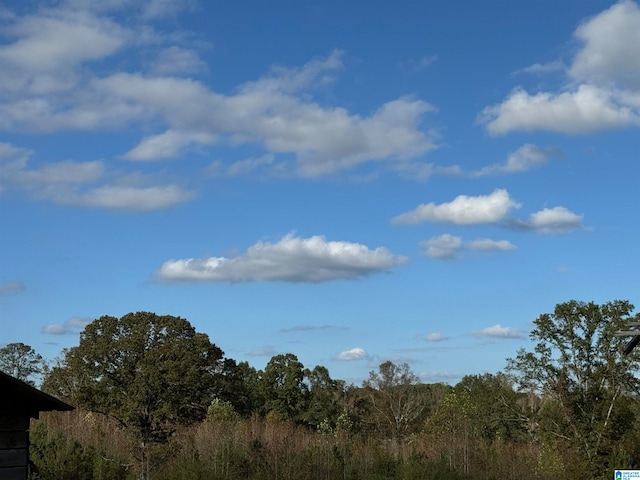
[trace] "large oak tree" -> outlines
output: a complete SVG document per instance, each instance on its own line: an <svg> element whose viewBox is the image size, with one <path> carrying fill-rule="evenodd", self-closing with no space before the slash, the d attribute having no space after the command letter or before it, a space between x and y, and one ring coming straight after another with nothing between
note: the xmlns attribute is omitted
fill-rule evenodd
<svg viewBox="0 0 640 480"><path fill-rule="evenodd" d="M62 362L51 370L45 381L43 388L91 411L103 413L115 419L141 441L143 462L148 444L166 441L177 425L202 420L212 399L218 397L224 384L221 380L224 364L222 350L212 343L206 334L198 333L186 319L173 316L161 316L147 312L136 312L121 317L103 316L88 324L80 336L79 345L66 350Z"/></svg>

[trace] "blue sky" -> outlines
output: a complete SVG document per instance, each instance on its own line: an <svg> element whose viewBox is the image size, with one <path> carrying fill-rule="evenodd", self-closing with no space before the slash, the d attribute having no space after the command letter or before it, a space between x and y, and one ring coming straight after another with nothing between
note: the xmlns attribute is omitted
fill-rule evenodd
<svg viewBox="0 0 640 480"><path fill-rule="evenodd" d="M528 347L532 320L564 301L637 300L640 283L632 267L637 256L637 138L640 119L640 7L635 1L443 2L200 2L188 0L5 1L0 17L0 343L25 342L50 360L77 343L82 327L93 318L142 310L185 317L234 359L262 368L273 354L292 352L308 367L326 365L334 377L358 383L382 361L408 362L424 382L457 382L463 375L499 371L520 347Z"/></svg>

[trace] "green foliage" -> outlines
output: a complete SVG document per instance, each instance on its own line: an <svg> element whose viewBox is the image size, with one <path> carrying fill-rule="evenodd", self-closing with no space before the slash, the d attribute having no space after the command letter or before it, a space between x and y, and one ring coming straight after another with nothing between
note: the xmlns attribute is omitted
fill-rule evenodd
<svg viewBox="0 0 640 480"><path fill-rule="evenodd" d="M317 366L312 370L306 369L304 373L309 392L306 410L303 414L303 418L306 423L313 427L317 427L324 422L334 426L342 408L341 402L345 387L343 381L331 379L327 368L323 366Z"/></svg>
<svg viewBox="0 0 640 480"><path fill-rule="evenodd" d="M578 452L580 458L574 460L574 464L584 464L586 472L605 471L603 460L619 441L634 425L629 407L625 405L625 395L637 393L638 382L634 375L637 368L638 352L623 357L624 341L614 333L625 328L625 323L631 319L632 305L625 301L614 301L602 305L573 301L556 305L553 314L543 314L534 321L535 327L531 334L531 339L537 342L533 351L520 350L516 358L509 360L509 368L521 389L536 392L542 396L543 402L539 417L539 435L558 449Z"/></svg>
<svg viewBox="0 0 640 480"><path fill-rule="evenodd" d="M266 412L274 411L282 418L288 420L300 420L307 407L308 397L308 389L304 381L304 367L295 355L288 354L272 356L260 378L261 392L265 402L264 407Z"/></svg>
<svg viewBox="0 0 640 480"><path fill-rule="evenodd" d="M464 407L466 416L471 420L473 434L489 442L499 439L508 440L517 440L526 438L526 418L518 404L519 396L514 390L511 382L505 374L466 375L454 388L454 392L466 399Z"/></svg>
<svg viewBox="0 0 640 480"><path fill-rule="evenodd" d="M0 370L9 375L35 386L33 376L43 372L44 362L42 356L36 353L32 347L23 343L9 343L0 349Z"/></svg>
<svg viewBox="0 0 640 480"><path fill-rule="evenodd" d="M69 398L76 404L93 411L104 413L117 419L145 443L165 441L177 425L202 420L211 399L216 396L221 365L222 351L209 341L208 335L198 333L185 319L171 316L159 316L145 311L126 315L121 318L103 316L86 326L80 337L79 345L66 350L63 364L53 368L43 387L51 392Z"/></svg>
<svg viewBox="0 0 640 480"><path fill-rule="evenodd" d="M231 422L237 420L239 416L234 409L233 405L229 402L215 398L210 404L207 410L207 415L206 417L207 421L218 422Z"/></svg>
<svg viewBox="0 0 640 480"><path fill-rule="evenodd" d="M30 460L33 465L29 480L99 480L124 479L129 478L126 466L117 460L108 458L103 450L91 447L84 447L76 440L70 439L62 432L49 432L43 423L39 423L30 431Z"/></svg>

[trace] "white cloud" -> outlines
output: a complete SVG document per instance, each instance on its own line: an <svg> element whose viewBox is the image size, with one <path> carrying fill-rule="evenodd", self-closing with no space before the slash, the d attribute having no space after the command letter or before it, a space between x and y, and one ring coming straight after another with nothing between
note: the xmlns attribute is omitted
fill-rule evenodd
<svg viewBox="0 0 640 480"><path fill-rule="evenodd" d="M437 259L452 259L456 257L458 251L462 246L462 238L448 234L443 234L420 243L421 246L425 248L425 252L429 257Z"/></svg>
<svg viewBox="0 0 640 480"><path fill-rule="evenodd" d="M640 116L629 107L616 103L611 90L592 85L582 84L573 92L552 93L544 92L531 95L520 88L516 89L501 104L485 108L478 119L486 125L487 131L494 136L517 130L546 130L572 134L589 133L597 130L618 128L639 124Z"/></svg>
<svg viewBox="0 0 640 480"><path fill-rule="evenodd" d="M334 360L343 361L347 361L358 360L363 359L368 357L368 353L363 349L359 347L356 347L351 349L339 352L334 356Z"/></svg>
<svg viewBox="0 0 640 480"><path fill-rule="evenodd" d="M24 292L26 289L25 285L22 282L16 281L14 282L10 282L0 285L0 296L16 293Z"/></svg>
<svg viewBox="0 0 640 480"><path fill-rule="evenodd" d="M566 72L568 83L564 90L556 92L540 92L531 94L518 87L500 104L486 107L478 117L490 134L497 135L519 130L545 130L576 134L640 125L640 106L633 100L640 91L640 58L637 53L640 49L640 9L636 3L630 0L623 0L581 24L574 33L575 38L580 42L580 46ZM538 64L524 70L541 73L555 69L554 64L542 65Z"/></svg>
<svg viewBox="0 0 640 480"><path fill-rule="evenodd" d="M583 216L575 213L561 206L550 208L546 208L530 215L529 220L514 220L514 225L519 228L530 230L546 234L562 234L577 230L583 229Z"/></svg>
<svg viewBox="0 0 640 480"><path fill-rule="evenodd" d="M139 144L131 150L123 155L123 158L131 160L155 160L176 157L182 154L187 147L192 144L203 145L213 145L217 139L215 135L205 132L184 132L173 130L168 130L161 134L153 135L143 138Z"/></svg>
<svg viewBox="0 0 640 480"><path fill-rule="evenodd" d="M520 331L516 329L509 327L503 327L499 324L497 324L486 328L480 331L470 332L469 334L473 336L493 338L504 339L512 339L525 338L525 335Z"/></svg>
<svg viewBox="0 0 640 480"><path fill-rule="evenodd" d="M124 45L131 33L106 18L99 18L85 11L42 9L38 14L22 17L3 29L5 35L16 38L15 42L3 45L0 49L0 63L13 66L22 69L26 72L59 72L74 67L84 61L100 59L112 54Z"/></svg>
<svg viewBox="0 0 640 480"><path fill-rule="evenodd" d="M341 327L334 325L323 325L319 326L309 325L297 325L299 326L294 326L290 328L284 328L279 331L284 333L299 332L320 331L333 330L346 330L346 327Z"/></svg>
<svg viewBox="0 0 640 480"><path fill-rule="evenodd" d="M498 240L498 241L490 239L478 239L467 243L466 247L471 250L486 251L507 251L516 249L516 246L510 242L506 240Z"/></svg>
<svg viewBox="0 0 640 480"><path fill-rule="evenodd" d="M150 69L156 75L185 75L196 74L207 70L207 66L200 58L196 52L192 50L180 47L174 45L166 48L159 53L157 58Z"/></svg>
<svg viewBox="0 0 640 480"><path fill-rule="evenodd" d="M258 348L246 353L246 356L251 357L272 357L277 354L277 352L273 346L266 346L264 347Z"/></svg>
<svg viewBox="0 0 640 480"><path fill-rule="evenodd" d="M59 335L66 334L77 333L83 330L92 320L87 318L75 317L71 317L62 324L51 324L47 325L42 329L42 333L48 334Z"/></svg>
<svg viewBox="0 0 640 480"><path fill-rule="evenodd" d="M505 189L497 189L489 195L481 196L472 196L460 195L451 202L438 205L432 202L428 204L421 204L413 210L397 216L391 220L391 224L415 224L428 221L433 222L467 225L489 223L495 223L503 220L512 208L519 208L520 204L513 200Z"/></svg>
<svg viewBox="0 0 640 480"><path fill-rule="evenodd" d="M532 144L525 144L517 150L509 154L505 163L491 165L474 172L473 176L480 176L497 173L509 173L526 171L535 168L539 167L547 163L550 157L559 157L563 156L562 150L557 147L550 147L546 148L537 146Z"/></svg>
<svg viewBox="0 0 640 480"><path fill-rule="evenodd" d="M247 175L254 172L256 170L273 164L275 157L273 154L269 153L260 157L252 157L234 162L225 169L224 174L231 177L242 175Z"/></svg>
<svg viewBox="0 0 640 480"><path fill-rule="evenodd" d="M35 169L22 168L13 170L8 172L4 172L12 182L32 187L61 184L80 184L94 182L102 176L104 171L104 164L100 161L81 162L66 161L45 164L39 168ZM4 174L0 166L0 175Z"/></svg>
<svg viewBox="0 0 640 480"><path fill-rule="evenodd" d="M417 72L425 69L429 67L435 63L438 59L438 55L426 55L417 60L413 59L403 62L399 65L403 68L411 72Z"/></svg>
<svg viewBox="0 0 640 480"><path fill-rule="evenodd" d="M17 187L29 191L34 198L50 200L58 204L136 211L144 211L166 208L183 203L193 198L193 193L186 191L175 185L145 186L117 185L94 185L103 178L105 169L102 161L79 162L67 161L47 163L37 168L31 168L28 163L31 152L5 143L0 143L0 188ZM125 178L115 178L121 181Z"/></svg>
<svg viewBox="0 0 640 480"><path fill-rule="evenodd" d="M157 278L164 281L197 281L230 282L267 281L307 282L313 283L342 279L356 279L387 270L394 266L408 262L407 258L394 255L382 246L372 250L365 245L341 241L327 241L321 235L303 239L289 234L276 243L258 242L241 255L234 258L212 257L198 259L168 260L156 273Z"/></svg>
<svg viewBox="0 0 640 480"><path fill-rule="evenodd" d="M59 193L52 198L56 203L90 207L95 207L128 211L148 211L166 208L178 205L192 199L193 194L174 185L143 187L121 186L114 186L106 185L80 193Z"/></svg>
<svg viewBox="0 0 640 480"><path fill-rule="evenodd" d="M513 73L516 74L533 74L540 75L565 70L565 66L563 62L557 60L552 62L544 63L537 63L524 68Z"/></svg>
<svg viewBox="0 0 640 480"><path fill-rule="evenodd" d="M435 332L428 334L425 338L426 341L431 342L440 342L448 339L448 338L444 333L440 332Z"/></svg>
<svg viewBox="0 0 640 480"><path fill-rule="evenodd" d="M91 74L90 69L81 70L72 68L89 60L103 58L126 46L136 46L128 40L133 34L105 20L103 25L95 15L82 11L79 25L85 30L97 23L96 34L106 31L103 38L76 40L85 46L72 48L62 41L57 48L69 56L70 69L65 67L65 75L43 75L27 66L33 78L65 92L62 96L34 96L34 82L19 77L10 85L0 83L0 93L12 91L0 105L0 128L31 131L90 130L101 128L123 128L131 124L154 122L164 126L166 133L153 133L123 156L131 159L148 160L179 155L189 144L210 145L221 135L233 144L258 143L270 153L291 153L296 160L294 173L299 176L316 177L354 168L363 163L374 161L387 161L416 157L435 148L435 133L419 129L424 114L435 109L420 99L402 97L386 102L370 115L354 114L339 106L322 106L312 100L313 89L334 81L333 73L342 66L342 52L336 50L326 57L312 60L298 68L273 67L270 73L254 81L241 84L230 94L219 94L193 79L164 76L169 74L194 72L203 66L193 50L173 45L160 50L154 76L116 72L100 77ZM16 31L17 40L3 47L7 56L24 57L10 54L14 49L23 52L22 42L30 42L35 33L24 29ZM64 60L61 53L53 55L52 65ZM51 21L42 14L36 20L44 23Z"/></svg>
<svg viewBox="0 0 640 480"><path fill-rule="evenodd" d="M445 371L428 371L426 372L421 372L418 376L421 381L430 383L435 382L448 382L452 380L461 378L464 375Z"/></svg>
<svg viewBox="0 0 640 480"><path fill-rule="evenodd" d="M506 240L479 239L467 242L463 242L462 238L448 234L444 234L419 243L425 250L425 254L431 258L443 260L453 259L457 258L460 251L464 249L468 250L489 252L494 251L508 251L517 248L512 243Z"/></svg>
<svg viewBox="0 0 640 480"><path fill-rule="evenodd" d="M144 3L143 15L147 18L150 19L160 18L173 16L182 10L195 8L196 0L151 0Z"/></svg>
<svg viewBox="0 0 640 480"><path fill-rule="evenodd" d="M640 57L638 53L640 49L640 9L634 1L624 0L615 4L608 9L580 25L574 34L577 39L583 43L583 47L578 51L569 70L570 77L576 80L604 84L611 82L632 88L640 88Z"/></svg>

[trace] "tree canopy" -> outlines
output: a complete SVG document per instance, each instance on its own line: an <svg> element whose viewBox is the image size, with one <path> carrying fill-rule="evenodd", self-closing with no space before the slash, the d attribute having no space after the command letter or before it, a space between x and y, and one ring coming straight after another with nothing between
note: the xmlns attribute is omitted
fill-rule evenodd
<svg viewBox="0 0 640 480"><path fill-rule="evenodd" d="M598 463L632 427L632 423L624 420L628 416L624 394L638 394L638 380L634 374L638 366L638 351L624 357L625 340L615 335L632 317L633 305L626 301L614 301L600 305L575 301L570 301L556 306L554 312L541 315L534 321L535 327L530 336L536 344L533 351L520 350L515 358L509 360L508 367L521 390L533 391L541 396L543 400L539 423L542 437L546 434L549 441L556 445L574 449L581 455L586 470L595 471L604 467Z"/></svg>
<svg viewBox="0 0 640 480"><path fill-rule="evenodd" d="M0 370L18 379L34 385L33 376L42 373L44 364L42 356L35 351L31 346L20 342L16 343L9 343L0 349Z"/></svg>
<svg viewBox="0 0 640 480"><path fill-rule="evenodd" d="M202 420L212 399L219 394L223 352L205 334L197 333L188 321L180 317L162 316L147 312L136 312L121 317L103 316L88 324L80 336L79 345L66 350L61 364L53 368L45 383L44 388L92 411L101 412L115 418L139 437L143 443L164 441L177 425Z"/></svg>

